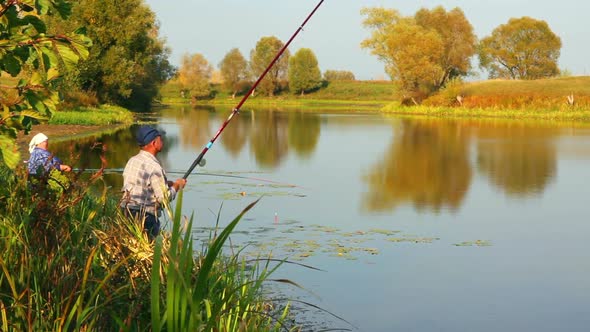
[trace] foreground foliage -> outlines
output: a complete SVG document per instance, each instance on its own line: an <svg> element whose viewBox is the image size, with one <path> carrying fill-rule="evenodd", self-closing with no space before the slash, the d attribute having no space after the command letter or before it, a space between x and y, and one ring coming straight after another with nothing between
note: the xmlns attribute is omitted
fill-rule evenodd
<svg viewBox="0 0 590 332"><path fill-rule="evenodd" d="M18 80L3 80L0 89L0 106L2 114L0 118L0 161L13 169L21 159L14 141L19 131L29 132L34 123L51 117L59 101L57 90L60 76L77 64L79 60L88 57L88 48L92 43L85 37L83 30L68 30L58 34L47 34L47 28L44 20L52 16L67 18L71 12L71 4L65 1L31 0L0 0L0 76L15 76Z"/></svg>
<svg viewBox="0 0 590 332"><path fill-rule="evenodd" d="M46 177L31 182L19 167L15 172L3 166L0 170L0 301L0 330L5 331L136 330L194 331L199 330L238 331L264 331L286 329L284 321L289 309L273 310L260 297L262 284L273 269L243 262L237 256L227 257L220 254L222 246L242 215L235 219L204 251L204 256L194 254L192 236L181 227L180 203L177 207L172 235L166 233L157 238L155 245L150 243L137 224L119 214L116 201L108 196L106 189L98 196L93 195L87 181L74 174L67 178L61 177L55 186L56 177ZM99 172L89 179L90 183L101 184L101 176Z"/></svg>

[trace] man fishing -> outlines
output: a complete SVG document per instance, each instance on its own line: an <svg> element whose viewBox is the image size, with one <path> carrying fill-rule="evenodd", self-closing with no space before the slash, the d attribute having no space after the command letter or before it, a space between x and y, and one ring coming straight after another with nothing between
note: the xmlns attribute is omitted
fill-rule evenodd
<svg viewBox="0 0 590 332"><path fill-rule="evenodd" d="M140 150L138 154L130 158L125 167L123 174L124 181L122 190L123 196L120 207L127 216L143 221L143 226L150 239L154 239L159 234L160 228L159 216L165 202L174 200L178 191L185 187L187 179L178 179L173 182L167 180L165 172L157 158L157 154L162 150L164 142L161 133L155 128L148 126L141 126L137 132L136 137Z"/></svg>

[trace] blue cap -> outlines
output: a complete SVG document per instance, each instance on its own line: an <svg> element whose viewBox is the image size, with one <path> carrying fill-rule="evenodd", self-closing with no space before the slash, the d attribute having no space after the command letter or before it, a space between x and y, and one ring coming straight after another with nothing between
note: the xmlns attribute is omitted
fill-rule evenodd
<svg viewBox="0 0 590 332"><path fill-rule="evenodd" d="M140 146L144 146L148 144L154 140L157 136L161 136L161 133L156 129L152 127L148 126L141 126L138 130L136 135L136 139L139 145Z"/></svg>

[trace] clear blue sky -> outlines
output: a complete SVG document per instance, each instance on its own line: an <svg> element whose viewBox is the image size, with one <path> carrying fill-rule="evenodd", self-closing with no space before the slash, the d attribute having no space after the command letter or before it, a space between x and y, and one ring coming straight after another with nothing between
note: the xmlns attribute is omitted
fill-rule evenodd
<svg viewBox="0 0 590 332"><path fill-rule="evenodd" d="M331 69L352 71L358 79L388 78L384 72L382 63L358 45L370 34L361 25L362 18L359 12L362 7L383 7L396 9L406 16L411 16L420 8L431 8L441 5L448 10L457 7L461 8L472 25L478 38L488 36L494 28L514 17L528 16L546 21L550 27L562 40L560 68L569 70L575 75L590 75L590 1L574 0L436 0L432 1L380 0L325 0L320 8L289 47L292 53L303 47L311 48L317 56L322 72ZM145 0L156 14L161 26L161 35L167 39L167 45L172 49L171 62L177 66L183 53L202 53L215 68L229 50L237 46L246 58L261 37L273 35L286 42L320 0ZM474 79L485 79L481 76Z"/></svg>

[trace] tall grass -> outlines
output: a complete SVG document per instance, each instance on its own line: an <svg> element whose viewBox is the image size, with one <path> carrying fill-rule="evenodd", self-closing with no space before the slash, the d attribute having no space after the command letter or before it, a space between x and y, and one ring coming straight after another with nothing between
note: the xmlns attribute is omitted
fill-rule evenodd
<svg viewBox="0 0 590 332"><path fill-rule="evenodd" d="M72 174L55 191L50 184L54 179L48 177L35 181L29 181L23 169L12 171L0 166L0 330L5 331L137 331L141 330L192 331L267 331L288 330L286 320L289 310L285 303L280 311L270 309L271 303L262 297L262 286L274 269L256 264L247 264L236 255L226 256L222 252L225 241L242 216L254 203L235 219L200 253L193 251L191 231L192 218L183 226L180 213L183 196L179 197L175 213L167 210L174 222L171 235L165 232L152 244L136 222L121 215L116 202L101 183L100 172L89 180L92 185L104 188L101 195L91 195L89 183Z"/></svg>
<svg viewBox="0 0 590 332"><path fill-rule="evenodd" d="M55 112L49 122L49 124L86 125L101 125L124 124L131 124L134 119L133 115L128 109L113 105L102 105L98 107L86 107L82 106L71 109Z"/></svg>
<svg viewBox="0 0 590 332"><path fill-rule="evenodd" d="M509 110L536 110L549 111L590 110L590 77L566 77L559 78L532 80L490 80L478 82L462 83L454 82L435 95L424 101L424 105L428 106L443 107L469 108L473 109L486 108ZM573 96L573 105L568 102L568 96ZM455 97L460 95L462 99L460 104Z"/></svg>

